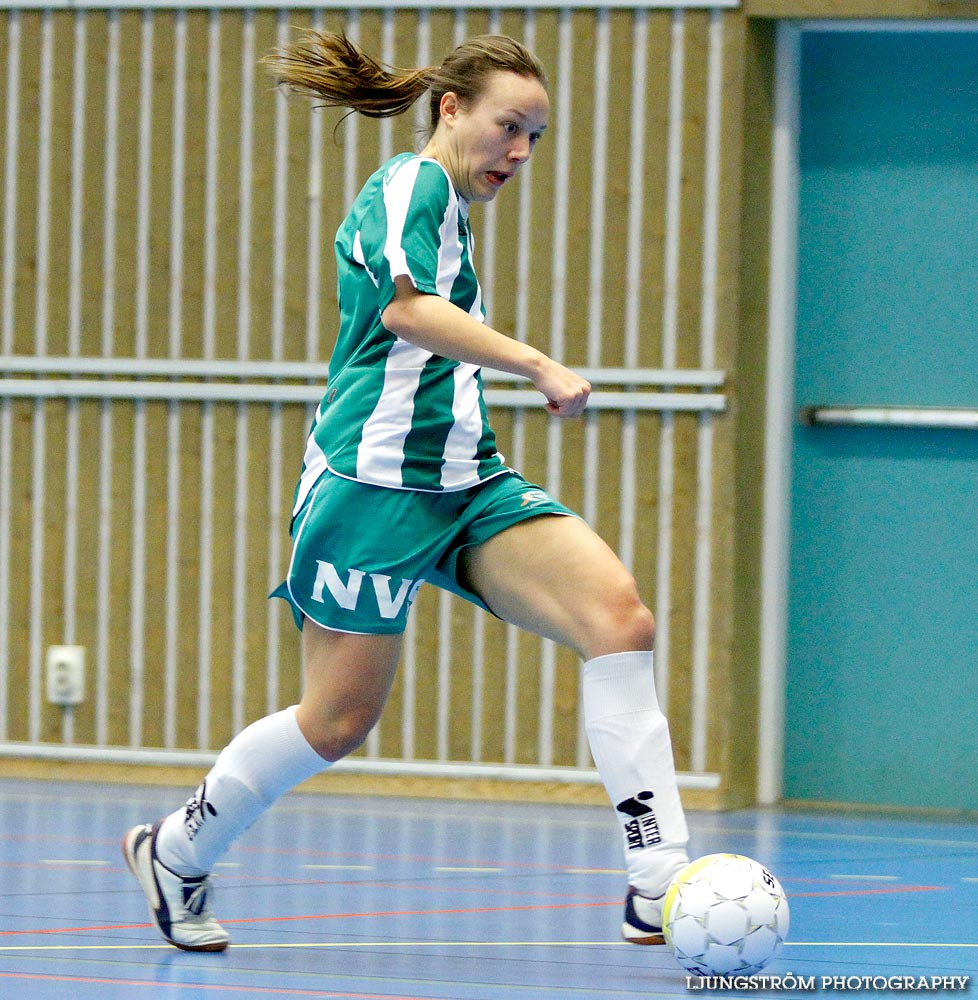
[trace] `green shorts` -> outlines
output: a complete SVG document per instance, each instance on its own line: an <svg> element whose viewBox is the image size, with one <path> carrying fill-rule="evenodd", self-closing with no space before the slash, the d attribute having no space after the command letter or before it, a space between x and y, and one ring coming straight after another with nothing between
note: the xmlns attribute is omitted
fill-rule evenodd
<svg viewBox="0 0 978 1000"><path fill-rule="evenodd" d="M513 472L499 475L467 490L435 493L392 489L362 483L325 472L292 522L293 552L286 581L272 593L289 601L298 628L306 617L328 629L350 633L395 634L404 631L410 607L424 581L429 582L490 611L480 599L459 580L459 556L465 548L479 544L520 521L546 514L577 516L545 492Z"/></svg>

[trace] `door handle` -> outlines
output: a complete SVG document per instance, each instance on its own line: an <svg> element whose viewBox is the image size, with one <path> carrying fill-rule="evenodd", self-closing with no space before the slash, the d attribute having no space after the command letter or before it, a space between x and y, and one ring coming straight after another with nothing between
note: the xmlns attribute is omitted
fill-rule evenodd
<svg viewBox="0 0 978 1000"><path fill-rule="evenodd" d="M799 422L806 426L864 426L978 430L978 408L954 408L897 406L821 405L801 407L798 414Z"/></svg>

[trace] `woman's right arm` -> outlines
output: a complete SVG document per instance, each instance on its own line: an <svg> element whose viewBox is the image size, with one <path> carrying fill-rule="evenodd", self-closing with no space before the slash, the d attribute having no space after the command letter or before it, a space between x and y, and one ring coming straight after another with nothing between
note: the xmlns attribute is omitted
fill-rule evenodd
<svg viewBox="0 0 978 1000"><path fill-rule="evenodd" d="M495 331L442 297L418 291L407 277L395 278L395 296L383 311L381 318L386 328L397 336L436 355L525 377L547 398L547 410L556 416L569 417L579 416L585 408L591 387L589 382L535 348Z"/></svg>

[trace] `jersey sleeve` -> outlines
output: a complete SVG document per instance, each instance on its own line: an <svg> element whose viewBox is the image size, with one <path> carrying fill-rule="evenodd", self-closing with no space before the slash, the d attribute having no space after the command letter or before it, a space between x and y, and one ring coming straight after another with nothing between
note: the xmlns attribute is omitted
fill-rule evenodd
<svg viewBox="0 0 978 1000"><path fill-rule="evenodd" d="M394 278L406 275L420 292L439 295L439 263L454 195L447 176L437 163L419 158L411 158L396 165L386 178L371 210L378 224L361 230L361 249L366 265L377 280L380 312L384 309L394 296ZM372 241L367 233L374 233Z"/></svg>

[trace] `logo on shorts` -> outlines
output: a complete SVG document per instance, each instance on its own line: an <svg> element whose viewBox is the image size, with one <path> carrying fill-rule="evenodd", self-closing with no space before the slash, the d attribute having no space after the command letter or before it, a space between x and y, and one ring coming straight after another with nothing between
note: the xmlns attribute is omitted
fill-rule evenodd
<svg viewBox="0 0 978 1000"><path fill-rule="evenodd" d="M346 581L342 580L339 572L333 564L322 560L317 560L317 573L310 598L319 603L325 603L325 590L329 592L336 604L344 610L353 611L357 609L363 580L367 575L371 581L380 615L387 620L396 618L406 603L410 605L414 600L424 580L402 579L395 594L391 593L391 576L375 573L368 574L361 570L352 568L348 571Z"/></svg>
<svg viewBox="0 0 978 1000"><path fill-rule="evenodd" d="M532 489L524 492L521 496L522 500L521 507L535 507L545 505L550 502L550 497L545 491L538 489Z"/></svg>
<svg viewBox="0 0 978 1000"><path fill-rule="evenodd" d="M661 837L654 811L648 803L654 796L652 791L644 790L616 805L616 810L632 819L624 824L624 831L628 850L632 850L652 846L661 842Z"/></svg>

